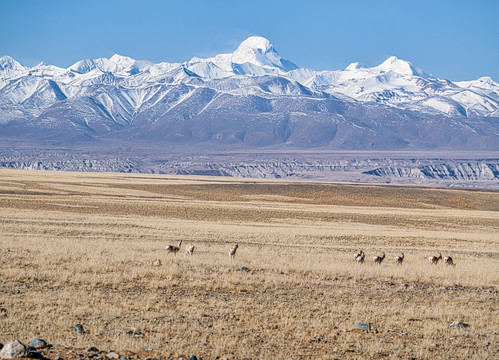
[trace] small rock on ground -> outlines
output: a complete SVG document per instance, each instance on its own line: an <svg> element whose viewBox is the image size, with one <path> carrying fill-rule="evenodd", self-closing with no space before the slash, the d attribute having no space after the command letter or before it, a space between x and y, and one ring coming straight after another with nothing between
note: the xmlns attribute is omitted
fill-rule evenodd
<svg viewBox="0 0 499 360"><path fill-rule="evenodd" d="M46 341L41 339L35 339L37 338L30 340L30 348L35 349L40 349L44 348L48 345Z"/></svg>
<svg viewBox="0 0 499 360"><path fill-rule="evenodd" d="M449 328L465 328L469 327L469 324L463 323L465 322L457 321L453 321L449 326Z"/></svg>
<svg viewBox="0 0 499 360"><path fill-rule="evenodd" d="M77 324L76 323L75 328L76 333L79 333L80 334L84 332L83 326L81 324Z"/></svg>
<svg viewBox="0 0 499 360"><path fill-rule="evenodd" d="M364 331L369 332L371 328L371 323L367 322L358 322L357 325L360 329Z"/></svg>
<svg viewBox="0 0 499 360"><path fill-rule="evenodd" d="M27 351L26 346L19 341L18 340L14 340L14 341L9 342L4 346L0 352L0 358L5 359L9 359L25 357L27 355Z"/></svg>

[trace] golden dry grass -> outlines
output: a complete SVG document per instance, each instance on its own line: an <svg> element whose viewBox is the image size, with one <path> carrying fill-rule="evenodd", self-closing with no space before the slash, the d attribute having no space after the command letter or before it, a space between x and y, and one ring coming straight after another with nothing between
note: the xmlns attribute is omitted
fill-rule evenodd
<svg viewBox="0 0 499 360"><path fill-rule="evenodd" d="M116 174L35 172L0 169L0 306L8 311L0 317L0 342L16 339L27 341L35 336L76 349L90 346L134 353L134 357L200 357L257 358L498 358L499 329L497 296L499 253L499 191L394 186ZM166 255L165 246L180 241L197 246L192 257ZM440 253L454 257L457 267L430 266L426 257ZM367 254L365 265L355 264L352 253L361 246ZM368 334L356 328L359 321L371 321L373 328ZM380 267L372 264L372 256L384 252L388 255ZM235 241L240 245L234 261L230 261L227 252ZM449 329L450 322L463 321L471 326L466 329ZM396 267L393 257L405 252L405 264ZM81 336L74 332L74 324L82 323L87 332ZM153 266L156 259L161 259L161 266ZM244 265L250 272L240 271Z"/></svg>

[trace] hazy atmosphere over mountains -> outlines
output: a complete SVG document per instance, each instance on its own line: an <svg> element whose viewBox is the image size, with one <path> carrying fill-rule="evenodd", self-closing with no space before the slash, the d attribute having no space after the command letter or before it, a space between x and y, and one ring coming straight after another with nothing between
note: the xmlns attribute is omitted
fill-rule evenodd
<svg viewBox="0 0 499 360"><path fill-rule="evenodd" d="M108 142L189 145L254 148L269 147L285 149L294 148L409 150L443 149L452 150L499 150L499 85L488 76L471 81L452 82L426 73L408 61L391 56L378 66L367 68L355 62L343 70L314 71L302 68L281 57L269 39L253 35L242 42L234 52L207 58L194 58L183 63L154 63L118 55L107 58L81 60L68 68L62 68L42 63L29 69L7 55L0 58L0 139L19 140L43 144L68 144L77 141L104 144Z"/></svg>

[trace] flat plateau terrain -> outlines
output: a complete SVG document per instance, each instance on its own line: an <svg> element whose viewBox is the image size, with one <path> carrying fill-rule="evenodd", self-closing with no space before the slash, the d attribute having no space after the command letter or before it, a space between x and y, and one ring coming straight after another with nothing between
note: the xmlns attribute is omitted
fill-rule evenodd
<svg viewBox="0 0 499 360"><path fill-rule="evenodd" d="M106 173L67 173L0 169L0 343L18 339L27 345L32 338L42 338L54 346L41 352L48 358L81 359L92 345L103 351L102 358L111 350L129 358L189 358L194 355L204 359L309 358L499 359L499 191L362 184ZM430 265L427 257L440 254L452 257L457 266ZM353 253L361 247L367 255L364 265L354 262ZM167 254L165 247L183 240L179 254ZM233 261L227 253L234 243L240 244ZM387 254L381 265L374 265L372 256ZM404 264L397 266L393 257L405 253ZM195 245L193 256L185 256L185 245ZM358 322L371 322L370 331L360 330ZM467 327L448 327L455 321L466 323ZM75 332L75 324L83 325L84 333Z"/></svg>

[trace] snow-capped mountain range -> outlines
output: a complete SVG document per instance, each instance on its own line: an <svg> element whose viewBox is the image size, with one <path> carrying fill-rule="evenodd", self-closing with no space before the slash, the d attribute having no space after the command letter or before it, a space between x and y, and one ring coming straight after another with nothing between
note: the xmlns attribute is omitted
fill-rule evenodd
<svg viewBox="0 0 499 360"><path fill-rule="evenodd" d="M262 37L253 36L242 42L234 52L204 59L195 57L183 63L154 63L118 55L107 58L82 60L66 69L41 63L29 69L8 56L0 57L0 138L41 140L45 139L61 141L120 139L152 142L242 144L250 146L322 147L348 149L499 149L499 85L487 76L473 81L453 82L437 78L394 56L375 67L366 67L353 63L343 70L317 71L301 68L280 56L270 41Z"/></svg>

